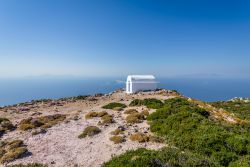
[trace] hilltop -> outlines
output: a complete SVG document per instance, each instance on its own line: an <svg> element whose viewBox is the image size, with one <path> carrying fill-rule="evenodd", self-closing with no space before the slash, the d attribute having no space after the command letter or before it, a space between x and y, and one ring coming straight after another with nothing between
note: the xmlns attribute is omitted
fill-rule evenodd
<svg viewBox="0 0 250 167"><path fill-rule="evenodd" d="M93 96L82 96L53 100L48 99L29 102L0 108L0 119L1 127L0 131L1 139L0 158L2 165L25 164L29 163L35 166L105 166L140 166L143 164L147 166L243 166L249 165L250 143L250 121L249 117L250 109L248 102L244 102L244 112L239 103L234 101L207 103L184 96L175 91L167 90L161 90L149 92L142 92L135 94L127 95L121 89L109 94L97 94Z"/></svg>

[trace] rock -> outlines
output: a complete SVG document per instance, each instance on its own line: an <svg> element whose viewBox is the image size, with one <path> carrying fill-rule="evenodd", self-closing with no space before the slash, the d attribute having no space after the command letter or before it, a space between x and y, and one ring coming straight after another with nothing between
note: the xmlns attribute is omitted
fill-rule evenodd
<svg viewBox="0 0 250 167"><path fill-rule="evenodd" d="M118 126L118 129L122 130L120 131L125 131L127 129L123 126Z"/></svg>

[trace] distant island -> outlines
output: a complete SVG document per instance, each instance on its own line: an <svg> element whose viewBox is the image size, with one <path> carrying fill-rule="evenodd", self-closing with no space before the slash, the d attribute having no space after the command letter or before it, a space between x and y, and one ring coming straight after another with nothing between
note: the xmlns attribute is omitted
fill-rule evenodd
<svg viewBox="0 0 250 167"><path fill-rule="evenodd" d="M106 167L123 166L148 166L167 167L184 166L217 167L221 166L238 167L249 167L250 161L250 98L234 98L228 101L206 102L184 96L175 90L158 89L160 90L127 94L121 89L108 94L96 94L92 96L79 96L54 100L48 99L37 100L8 106L0 107L0 166L19 167L37 167L88 166L102 166Z"/></svg>

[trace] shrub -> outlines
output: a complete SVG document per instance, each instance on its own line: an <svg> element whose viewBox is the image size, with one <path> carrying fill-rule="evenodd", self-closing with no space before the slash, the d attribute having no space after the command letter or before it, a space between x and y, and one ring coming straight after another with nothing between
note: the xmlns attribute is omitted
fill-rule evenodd
<svg viewBox="0 0 250 167"><path fill-rule="evenodd" d="M149 117L149 111L148 110L144 110L140 113L147 117L148 115Z"/></svg>
<svg viewBox="0 0 250 167"><path fill-rule="evenodd" d="M102 120L100 124L99 122L100 125L111 124L109 123L114 123L113 116L111 115L103 115L105 116L101 117L101 121Z"/></svg>
<svg viewBox="0 0 250 167"><path fill-rule="evenodd" d="M9 151L5 154L2 156L1 161L2 163L9 162L21 157L23 154L27 152L27 149L24 147L19 147L14 149L13 149Z"/></svg>
<svg viewBox="0 0 250 167"><path fill-rule="evenodd" d="M20 129L25 131L31 129L36 128L34 125L30 124L20 124L19 126L19 130Z"/></svg>
<svg viewBox="0 0 250 167"><path fill-rule="evenodd" d="M36 163L29 163L25 165L23 164L9 165L5 166L8 167L47 167L47 165Z"/></svg>
<svg viewBox="0 0 250 167"><path fill-rule="evenodd" d="M248 153L248 145L250 142L250 135L247 128L241 127L236 126L238 125L230 125L223 122L216 122L210 119L204 110L199 108L197 105L190 103L185 99L181 98L173 98L165 101L164 107L149 115L147 118L150 122L150 130L155 133L167 139L168 143L172 144L184 150L186 149L191 150L199 154L215 159L220 165L224 166L228 166L229 163L238 159L239 157Z"/></svg>
<svg viewBox="0 0 250 167"><path fill-rule="evenodd" d="M15 140L8 142L6 141L2 141L0 148L0 162L3 163L9 162L21 157L22 156L26 153L28 152L27 148L24 146L23 141L19 140Z"/></svg>
<svg viewBox="0 0 250 167"><path fill-rule="evenodd" d="M235 161L230 163L229 166L230 167L249 167L250 165L250 155L245 155L247 156L244 156L239 159Z"/></svg>
<svg viewBox="0 0 250 167"><path fill-rule="evenodd" d="M85 115L85 119L92 119L94 117L102 117L106 115L107 115L109 114L105 111L100 111L102 112L90 112Z"/></svg>
<svg viewBox="0 0 250 167"><path fill-rule="evenodd" d="M56 114L52 115L43 116L35 118L29 117L31 118L23 119L19 124L19 129L22 130L34 129L40 127L45 128L49 128L65 120L66 116L66 115L59 114Z"/></svg>
<svg viewBox="0 0 250 167"><path fill-rule="evenodd" d="M115 143L116 144L118 144L123 142L126 140L121 136L116 135L109 138L109 139Z"/></svg>
<svg viewBox="0 0 250 167"><path fill-rule="evenodd" d="M116 129L110 133L113 135L118 135L123 132L121 129L118 128Z"/></svg>
<svg viewBox="0 0 250 167"><path fill-rule="evenodd" d="M107 109L113 109L117 107L124 108L126 107L126 105L122 103L119 103L114 102L110 103L102 107L102 108Z"/></svg>
<svg viewBox="0 0 250 167"><path fill-rule="evenodd" d="M145 134L141 133L134 133L136 134L132 134L130 137L130 140L134 141L143 142L148 142L149 140L149 136Z"/></svg>
<svg viewBox="0 0 250 167"><path fill-rule="evenodd" d="M148 108L157 109L162 107L163 106L163 102L160 100L152 98L148 98L150 99L144 99L144 105L148 107Z"/></svg>
<svg viewBox="0 0 250 167"><path fill-rule="evenodd" d="M102 111L97 114L98 117L102 117L106 115L107 115L109 114L105 111Z"/></svg>
<svg viewBox="0 0 250 167"><path fill-rule="evenodd" d="M15 129L15 126L10 122L11 121L6 118L0 118L0 138L1 136L2 135L8 131L11 131Z"/></svg>
<svg viewBox="0 0 250 167"><path fill-rule="evenodd" d="M97 117L98 115L98 113L96 112L90 112L85 115L85 119L92 119L93 117Z"/></svg>
<svg viewBox="0 0 250 167"><path fill-rule="evenodd" d="M217 101L219 102L215 102L209 103L215 107L220 108L222 108L229 112L233 113L234 115L242 119L249 120L250 120L250 105L249 101L248 103L240 101L234 101L236 102L230 101Z"/></svg>
<svg viewBox="0 0 250 167"><path fill-rule="evenodd" d="M90 126L86 127L82 133L77 137L80 138L85 138L87 136L93 136L101 132L101 131L98 127L94 126Z"/></svg>
<svg viewBox="0 0 250 167"><path fill-rule="evenodd" d="M132 101L129 105L130 106L139 106L144 105L144 101L139 99L136 99Z"/></svg>
<svg viewBox="0 0 250 167"><path fill-rule="evenodd" d="M221 166L219 165L211 159L203 157L203 156L198 154L194 154L189 151L187 151L183 152L183 151L176 148L167 147L157 151L153 150L149 150L142 148L135 150L128 151L125 153L121 155L117 156L114 157L103 165L105 167L114 167L118 166L129 167L136 167L143 166L148 167L146 166L162 167L166 166L173 167L177 167L182 166L189 167L193 166L200 167L217 167Z"/></svg>
<svg viewBox="0 0 250 167"><path fill-rule="evenodd" d="M129 123L134 123L132 124L137 123L143 122L141 121L145 119L145 116L143 114L139 113L133 113L135 114L131 114L126 117L126 122Z"/></svg>
<svg viewBox="0 0 250 167"><path fill-rule="evenodd" d="M118 111L122 111L124 109L121 107L116 107L114 108L113 109L113 110Z"/></svg>
<svg viewBox="0 0 250 167"><path fill-rule="evenodd" d="M130 104L130 106L139 106L144 105L149 108L156 109L160 108L165 104L160 100L152 98L150 98L148 99L141 100L137 99L133 100Z"/></svg>
<svg viewBox="0 0 250 167"><path fill-rule="evenodd" d="M165 140L161 137L149 135L148 138L149 136L149 140L150 142L159 143L164 143Z"/></svg>
<svg viewBox="0 0 250 167"><path fill-rule="evenodd" d="M129 109L125 111L124 114L134 114L139 112L135 109Z"/></svg>

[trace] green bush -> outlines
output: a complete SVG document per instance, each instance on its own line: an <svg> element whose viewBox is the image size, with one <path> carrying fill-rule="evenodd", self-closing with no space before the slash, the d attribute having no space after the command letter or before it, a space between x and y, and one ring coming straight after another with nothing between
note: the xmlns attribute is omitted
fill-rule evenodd
<svg viewBox="0 0 250 167"><path fill-rule="evenodd" d="M115 167L119 166L126 167L142 167L140 166L147 167L162 167L166 166L173 167L181 167L179 166L188 167L219 167L220 165L215 162L211 159L204 157L200 155L191 153L192 152L186 151L184 152L176 148L171 148L167 147L160 150L159 151L149 150L142 148L136 150L128 151L122 155L113 157L110 161L107 162L102 166L107 167Z"/></svg>
<svg viewBox="0 0 250 167"><path fill-rule="evenodd" d="M249 132L241 127L241 131L237 125L228 125L225 123L216 122L209 119L209 113L206 111L191 103L190 103L185 99L177 98L173 98L165 101L164 107L149 115L147 119L150 121L150 130L166 138L169 144L172 144L182 149L192 150L197 153L213 158L219 163L223 166L227 166L231 162L237 160L241 156L247 154L248 150L248 145L250 141L250 136Z"/></svg>
<svg viewBox="0 0 250 167"><path fill-rule="evenodd" d="M137 99L133 100L130 104L130 106L139 106L144 105L149 108L156 109L163 107L164 103L160 100L152 98L148 98L148 99L141 100Z"/></svg>
<svg viewBox="0 0 250 167"><path fill-rule="evenodd" d="M217 101L219 102L215 102L209 103L215 107L220 108L222 108L232 113L238 117L242 119L249 120L250 120L250 103L242 102L238 101L240 102L224 101Z"/></svg>
<svg viewBox="0 0 250 167"><path fill-rule="evenodd" d="M229 166L230 167L249 167L250 165L250 155L247 155L242 157L236 161L230 163Z"/></svg>
<svg viewBox="0 0 250 167"><path fill-rule="evenodd" d="M113 103L110 103L102 107L102 108L107 109L121 108L125 108L127 106L125 104L121 103L111 102Z"/></svg>
<svg viewBox="0 0 250 167"><path fill-rule="evenodd" d="M139 99L136 99L132 101L129 105L130 106L139 106L144 105L144 101Z"/></svg>

